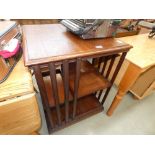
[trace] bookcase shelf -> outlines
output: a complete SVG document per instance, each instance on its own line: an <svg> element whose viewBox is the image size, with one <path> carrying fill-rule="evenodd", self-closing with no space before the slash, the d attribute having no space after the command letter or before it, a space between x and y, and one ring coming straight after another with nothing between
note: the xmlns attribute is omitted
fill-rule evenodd
<svg viewBox="0 0 155 155"><path fill-rule="evenodd" d="M82 61L81 65L80 74L79 86L78 93L78 98L83 97L85 96L106 88L110 87L111 86L110 82L103 77L94 67L94 66L87 61ZM75 65L72 65L70 68L70 75L69 79L70 79L69 83L71 92L73 93L74 91L74 86L75 72L74 74L75 69Z"/></svg>
<svg viewBox="0 0 155 155"><path fill-rule="evenodd" d="M104 78L93 66L92 64L91 64L87 61L82 61L81 64L80 75L80 79L78 93L78 98L80 98L91 94L97 92L95 91L101 90L107 88L111 85L109 81ZM55 107L55 103L53 95L52 86L50 76L46 76L44 77L43 78L48 98L49 104L49 105L51 108ZM69 86L70 90L69 91L69 101L71 101L73 100L74 86L75 73L74 73L76 65L74 64L76 63L71 63L69 69ZM65 100L64 89L64 84L62 78L62 76L59 72L57 75L56 73L57 86L58 90L59 102L60 105L64 104Z"/></svg>
<svg viewBox="0 0 155 155"><path fill-rule="evenodd" d="M68 123L67 126L77 122L89 116L91 116L97 113L102 111L103 109L102 103L101 105L98 100L95 96L96 95L91 94L91 95L86 96L79 99L77 105L77 114L75 118L73 119L72 120L72 115L70 115L70 118ZM57 122L58 122L56 110L57 109L53 108L51 110L51 114L53 119L54 125L54 129L53 131L66 127L65 122L65 106L64 104L60 106L61 116L62 125L60 126L58 126ZM69 114L72 114L73 110L73 104L74 103L70 102L69 107Z"/></svg>
<svg viewBox="0 0 155 155"><path fill-rule="evenodd" d="M96 97L94 92L98 91L99 90L107 88L111 85L109 81L104 78L92 64L87 61L81 61L80 70L80 75L78 93L78 97L76 109L76 116L73 120L73 104L74 86L75 78L76 72L75 74L76 68L76 63L70 63L69 66L69 104L68 108L69 118L67 123L66 125L65 114L65 97L64 82L62 78L63 77L62 70L57 71L56 78L58 93L61 117L61 125L58 124L58 115L54 98L51 80L49 73L50 73L48 67L46 67L46 70L42 70L43 78L47 95L49 105L51 113L51 118L52 116L54 126L52 130L52 132L63 128L67 126L77 122L85 118L93 115L103 110L103 106Z"/></svg>

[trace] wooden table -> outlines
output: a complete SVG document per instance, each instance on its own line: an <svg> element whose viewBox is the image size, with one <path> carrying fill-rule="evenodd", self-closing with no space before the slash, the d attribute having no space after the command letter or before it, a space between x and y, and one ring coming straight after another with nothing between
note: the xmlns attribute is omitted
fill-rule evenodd
<svg viewBox="0 0 155 155"><path fill-rule="evenodd" d="M37 101L34 90L33 89L32 78L30 73L27 67L24 66L23 57L19 60L19 61L10 75L6 81L0 84L0 134L28 134L32 134L36 133L39 129L41 125L40 113L39 112Z"/></svg>
<svg viewBox="0 0 155 155"><path fill-rule="evenodd" d="M155 86L155 38L149 39L148 36L148 32L147 34L143 34L127 37L121 38L120 40L128 43L132 45L133 47L131 51L127 54L125 62L125 67L122 66L123 70L122 71L120 70L121 76L120 74L120 79L116 79L117 82L119 80L119 84L119 88L117 94L114 99L107 113L110 117L114 111L121 101L124 95L129 91L131 91L136 97L140 99L146 96L154 90ZM148 87L145 91L141 91L146 87Z"/></svg>
<svg viewBox="0 0 155 155"><path fill-rule="evenodd" d="M23 48L25 61L25 65L31 67L34 71L37 82L40 92L48 126L49 132L52 132L59 129L76 122L84 118L92 115L102 111L103 109L103 104L108 94L120 68L122 64L127 52L132 46L121 41L112 38L104 39L84 40L73 34L67 31L65 27L59 24L51 24L47 25L26 25L22 27L23 31ZM111 79L107 80L116 57L118 56L118 53L122 53L121 57L114 73ZM96 69L91 62L87 61L88 58L95 58L100 56L99 64ZM105 73L105 68L108 60L110 60L110 64L107 72ZM105 96L101 99L101 95L104 89L106 89Z"/></svg>

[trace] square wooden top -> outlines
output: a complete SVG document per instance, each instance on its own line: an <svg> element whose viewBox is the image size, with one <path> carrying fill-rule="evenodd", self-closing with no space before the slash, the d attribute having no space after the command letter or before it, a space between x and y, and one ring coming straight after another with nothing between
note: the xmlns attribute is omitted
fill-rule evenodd
<svg viewBox="0 0 155 155"><path fill-rule="evenodd" d="M155 65L155 38L148 38L148 32L147 34L143 34L132 36L131 36L120 38L121 41L124 41L132 45L134 48L129 51L132 51L128 53L126 57L127 60L139 67L143 69L146 69L154 65Z"/></svg>
<svg viewBox="0 0 155 155"><path fill-rule="evenodd" d="M113 38L103 39L98 39L84 40L68 31L66 29L63 25L59 24L48 24L44 25L25 25L22 27L23 31L23 48L25 61L25 65L28 66L46 63L54 61L61 61L65 59L73 59L79 57L87 57L95 55L110 55L116 53L123 52L127 52L132 46L123 42Z"/></svg>

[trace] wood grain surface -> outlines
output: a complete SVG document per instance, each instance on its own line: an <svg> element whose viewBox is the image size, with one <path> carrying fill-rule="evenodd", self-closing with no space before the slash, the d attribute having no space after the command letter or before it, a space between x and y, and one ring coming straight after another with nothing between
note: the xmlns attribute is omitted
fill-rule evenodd
<svg viewBox="0 0 155 155"><path fill-rule="evenodd" d="M143 34L132 36L120 38L120 40L128 43L132 45L134 48L131 49L128 53L126 57L126 61L127 60L136 65L142 69L145 69L150 67L154 65L155 65L155 38L149 39L148 37L148 33L144 34Z"/></svg>
<svg viewBox="0 0 155 155"><path fill-rule="evenodd" d="M31 133L36 131L40 128L41 122L39 111L36 98L34 93L26 95L20 97L11 99L12 100L7 100L3 102L0 102L0 134L31 134Z"/></svg>
<svg viewBox="0 0 155 155"><path fill-rule="evenodd" d="M83 61L81 66L80 73L80 78L79 82L78 95L79 98L96 92L96 91L101 90L110 86L110 82L103 77L93 66L92 64L91 64L87 61ZM72 64L70 67L70 78L69 76L70 82L69 80L70 88L72 93L74 92L74 88L75 72L74 74L75 69Z"/></svg>
<svg viewBox="0 0 155 155"><path fill-rule="evenodd" d="M84 40L75 35L70 32L68 32L64 26L60 24L47 24L43 25L26 25L22 26L23 32L23 48L25 59L25 64L26 66L30 66L36 64L49 63L47 62L54 61L60 61L66 59L71 59L79 57L86 57L94 55L101 55L99 54L106 55L110 55L115 53L124 52L128 51L132 46L123 42L113 38L101 39Z"/></svg>
<svg viewBox="0 0 155 155"><path fill-rule="evenodd" d="M6 81L0 84L0 101L1 101L15 97L20 96L26 94L32 93L34 91L33 89L32 78L30 73L28 69L28 68L25 67L23 61L23 57L22 57Z"/></svg>

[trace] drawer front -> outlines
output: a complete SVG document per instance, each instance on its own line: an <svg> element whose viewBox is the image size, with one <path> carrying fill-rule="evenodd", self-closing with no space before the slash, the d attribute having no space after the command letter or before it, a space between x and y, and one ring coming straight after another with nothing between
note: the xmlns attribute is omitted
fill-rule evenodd
<svg viewBox="0 0 155 155"><path fill-rule="evenodd" d="M130 91L131 91L135 94L136 94L137 97L142 98L145 96L148 96L145 94L150 94L150 91L152 91L154 86L155 76L155 66L154 66L150 68L141 74L134 84L131 88Z"/></svg>

